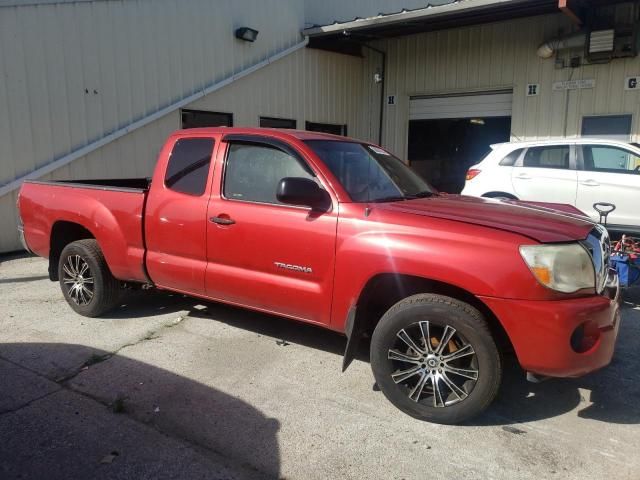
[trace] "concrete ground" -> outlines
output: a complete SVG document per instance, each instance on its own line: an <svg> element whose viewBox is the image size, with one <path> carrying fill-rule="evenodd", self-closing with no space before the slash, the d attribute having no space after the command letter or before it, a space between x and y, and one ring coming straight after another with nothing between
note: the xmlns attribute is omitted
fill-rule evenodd
<svg viewBox="0 0 640 480"><path fill-rule="evenodd" d="M577 380L553 380L537 385L526 383L520 370L509 368L500 395L488 412L469 425L450 427L419 422L394 409L374 387L366 352L343 374L340 370L345 339L329 331L247 311L160 292L139 294L105 318L91 319L78 316L66 305L57 284L48 281L46 262L40 258L0 258L0 479L163 478L287 478L291 479L364 478L423 479L427 478L486 479L640 479L640 291L627 292L617 353L609 368Z"/></svg>

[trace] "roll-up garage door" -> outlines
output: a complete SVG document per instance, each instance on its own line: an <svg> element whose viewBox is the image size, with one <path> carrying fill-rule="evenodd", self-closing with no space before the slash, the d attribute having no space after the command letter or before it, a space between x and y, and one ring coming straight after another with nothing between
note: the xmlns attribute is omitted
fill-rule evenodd
<svg viewBox="0 0 640 480"><path fill-rule="evenodd" d="M484 117L511 117L513 91L501 91L499 92L492 92L457 95L433 96L418 96L410 98L410 120L453 119Z"/></svg>

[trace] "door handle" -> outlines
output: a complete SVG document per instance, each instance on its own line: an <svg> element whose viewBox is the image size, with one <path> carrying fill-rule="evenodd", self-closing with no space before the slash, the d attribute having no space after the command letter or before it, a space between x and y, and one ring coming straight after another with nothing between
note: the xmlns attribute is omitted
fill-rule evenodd
<svg viewBox="0 0 640 480"><path fill-rule="evenodd" d="M601 185L596 181L591 179L587 179L589 180L581 181L580 184L587 186L597 186Z"/></svg>
<svg viewBox="0 0 640 480"><path fill-rule="evenodd" d="M523 173L516 175L516 178L521 179L527 180L532 178L531 177L531 176L527 174Z"/></svg>
<svg viewBox="0 0 640 480"><path fill-rule="evenodd" d="M213 224L214 223L221 225L232 225L236 223L235 220L232 219L228 217L217 216L215 217L211 217L210 220Z"/></svg>

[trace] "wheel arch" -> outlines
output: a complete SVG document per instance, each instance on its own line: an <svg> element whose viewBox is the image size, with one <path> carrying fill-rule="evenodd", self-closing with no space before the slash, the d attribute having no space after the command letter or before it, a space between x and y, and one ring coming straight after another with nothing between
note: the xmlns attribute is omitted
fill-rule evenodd
<svg viewBox="0 0 640 480"><path fill-rule="evenodd" d="M60 255L65 247L74 241L86 239L96 239L95 235L89 230L81 224L64 220L58 220L52 225L50 237L49 262L49 279L53 281L58 281L58 266Z"/></svg>
<svg viewBox="0 0 640 480"><path fill-rule="evenodd" d="M476 308L485 318L500 350L504 352L513 351L513 345L504 327L498 318L488 306L472 293L455 285L423 277L405 274L391 273L381 273L373 276L366 283L359 296L355 305L350 309L346 323L346 332L348 339L343 362L343 372L356 356L358 343L365 337L369 337L385 312L400 300L419 293L431 293L443 295L462 301Z"/></svg>

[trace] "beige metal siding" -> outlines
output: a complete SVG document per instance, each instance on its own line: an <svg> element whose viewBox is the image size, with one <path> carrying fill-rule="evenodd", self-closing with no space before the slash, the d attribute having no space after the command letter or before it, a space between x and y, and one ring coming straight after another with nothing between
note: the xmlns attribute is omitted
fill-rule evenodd
<svg viewBox="0 0 640 480"><path fill-rule="evenodd" d="M233 113L235 126L259 126L259 116L271 116L297 119L299 128L304 128L304 121L348 124L350 135L367 139L369 132L362 120L366 115L361 106L363 78L362 59L316 50L302 49L233 83L228 86L184 107L194 109L229 112ZM180 127L180 111L176 111L150 124L135 131L43 177L43 179L67 179L138 176L151 176L157 154L167 135ZM13 228L17 221L15 192L0 198L0 214L7 228L0 233L0 252L19 249L17 236Z"/></svg>
<svg viewBox="0 0 640 480"><path fill-rule="evenodd" d="M3 159L11 162L12 167L0 169L0 185L13 179L179 99L195 92L218 79L222 79L300 41L300 30L303 25L304 8L298 0L246 0L242 2L195 0L130 0L122 2L103 1L0 7L0 110L3 116L0 132ZM245 24L261 31L257 41L251 44L234 39L234 28Z"/></svg>
<svg viewBox="0 0 640 480"><path fill-rule="evenodd" d="M579 135L583 116L627 113L633 115L633 140L640 140L640 91L624 91L624 79L628 76L640 75L640 58L618 59L606 64L587 65L574 69L556 69L553 59L539 59L536 54L537 47L544 41L556 36L561 32L570 33L574 27L564 15L556 14L422 34L381 41L376 45L388 52L388 60L385 91L387 95L396 95L396 105L385 107L384 144L401 157L406 157L410 96L465 93L509 89L513 89L512 139L542 139ZM553 82L569 80L596 79L596 88L588 90L552 91ZM635 15L631 7L622 5L615 14L619 17L630 19ZM540 83L540 95L531 97L526 96L527 83ZM370 99L368 109L375 111L377 99ZM569 52L562 52L560 56L568 59ZM584 53L579 49L576 54Z"/></svg>
<svg viewBox="0 0 640 480"><path fill-rule="evenodd" d="M34 2L29 5L0 6L0 186L9 182L172 103L302 41L300 31L304 25L304 4L298 0L189 0L128 0L124 1ZM133 138L123 138L55 172L47 177L66 178L135 175L148 175L154 154L166 132L178 127L177 113L173 119L163 119ZM15 193L0 197L0 219L6 227L0 234L0 252L19 248L13 226L16 220ZM240 26L249 26L260 30L258 40L251 44L234 39L233 31Z"/></svg>

